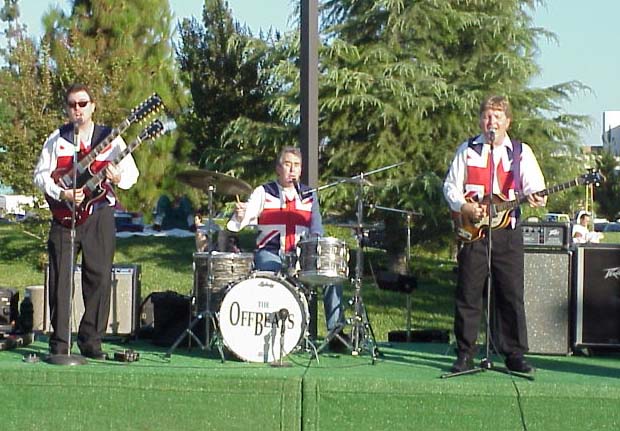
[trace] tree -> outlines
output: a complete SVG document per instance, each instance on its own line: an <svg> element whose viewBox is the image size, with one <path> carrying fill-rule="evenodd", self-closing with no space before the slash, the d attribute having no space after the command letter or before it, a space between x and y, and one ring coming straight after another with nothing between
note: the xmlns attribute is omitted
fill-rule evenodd
<svg viewBox="0 0 620 431"><path fill-rule="evenodd" d="M512 135L532 144L550 181L567 167L556 155L574 151L578 129L584 124L584 118L562 114L558 103L583 88L578 82L563 83L546 89L528 88L530 78L539 71L534 60L537 37L552 37L547 31L533 27L529 12L538 2L523 0L449 0L417 1L325 0L323 4L320 92L321 179L325 182L336 176L348 176L405 161L403 165L368 179L381 185L369 188L366 200L397 209L420 210L425 214L414 223L414 242L427 246L444 244L450 237L449 216L441 191L441 184L457 145L477 132L478 103L489 93L506 94L513 103L515 118ZM297 58L289 57L288 68L278 65L273 80L286 79L272 103L272 109L290 114L282 124L296 127L294 103L299 99L291 97L291 92L298 91L298 74L290 72ZM326 211L352 216L354 209L354 190L350 187L334 187L321 194ZM376 213L375 217L385 220L393 261L402 263L404 219L400 215ZM257 137L256 130L248 129L245 136ZM295 46L294 38L287 46Z"/></svg>
<svg viewBox="0 0 620 431"><path fill-rule="evenodd" d="M184 139L193 144L190 160L200 167L247 178L250 172L272 167L273 159L271 154L266 155L263 148L243 139L232 144L223 140L223 135L230 123L242 117L252 121L269 122L271 118L266 101L268 77L260 73L265 64L265 41L261 39L253 40L248 29L233 21L227 2L220 0L205 0L201 24L195 19L184 19L179 27L181 40L177 55L184 83L190 90L192 102L189 108L180 118Z"/></svg>
<svg viewBox="0 0 620 431"><path fill-rule="evenodd" d="M6 48L2 53L4 64L0 71L0 178L4 184L12 186L15 192L31 195L35 194L32 178L33 170L39 155L42 143L47 135L62 118L60 111L52 109L57 99L54 89L52 73L40 65L48 63L49 55L45 47L38 49L35 43L26 36L24 27L19 23L19 7L15 0L5 0L5 4L0 13L2 21L6 23L5 35L9 41ZM33 88L37 90L33 97Z"/></svg>
<svg viewBox="0 0 620 431"><path fill-rule="evenodd" d="M171 43L172 29L172 16L167 0L136 0L129 2L118 0L75 0L70 15L66 17L61 10L54 10L44 18L46 25L44 40L49 42L52 56L55 62L59 88L75 80L85 80L95 90L101 110L97 120L116 125L129 114L129 110L155 92L159 94L165 102L168 115L177 115L185 102L182 90L177 80ZM134 154L141 173L140 181L130 190L120 194L122 204L129 209L141 211L149 216L161 191L163 181L174 169L175 156L181 156L185 153L182 145L174 134L162 137L153 143L142 145ZM139 126L131 128L125 135L127 140L133 139Z"/></svg>

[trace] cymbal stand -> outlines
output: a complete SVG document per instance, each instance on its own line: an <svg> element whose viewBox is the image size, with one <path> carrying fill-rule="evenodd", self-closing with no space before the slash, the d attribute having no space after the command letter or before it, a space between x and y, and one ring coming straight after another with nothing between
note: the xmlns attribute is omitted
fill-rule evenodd
<svg viewBox="0 0 620 431"><path fill-rule="evenodd" d="M214 243L211 232L213 208L213 195L215 190L215 186L211 184L208 187L208 211L207 234L208 249L207 268L207 279L205 309L197 312L196 316L189 324L166 353L165 357L170 358L172 353L184 339L186 335L189 336L189 346L191 347L192 338L202 350L209 350L212 344L216 345L222 362L226 362L225 361L221 339L219 335L219 327L216 314L210 310L212 289L213 287L213 269L212 254L214 250ZM193 330L196 325L203 320L205 325L205 343L203 343ZM194 283L191 304L191 309L195 308L199 286L197 277L194 277ZM215 334L212 340L210 333L212 324Z"/></svg>
<svg viewBox="0 0 620 431"><path fill-rule="evenodd" d="M354 288L354 293L353 297L348 303L353 306L354 315L344 323L339 324L329 332L324 341L317 351L320 352L326 347L333 338L336 338L350 350L352 355L358 356L364 349L371 353L373 365L380 353L378 349L374 333L361 294L363 270L363 252L362 248L363 240L363 196L364 172L358 176L356 195L357 208L356 210L357 226L355 227L357 243L356 258L355 275L352 281ZM341 335L346 325L351 325L351 335L349 341Z"/></svg>
<svg viewBox="0 0 620 431"><path fill-rule="evenodd" d="M415 215L422 215L418 212L385 207L373 204L369 207L381 210L395 212L403 214L406 216L407 228L406 253L405 260L407 275L411 275L410 271L411 247L411 231L412 217ZM407 293L406 298L407 317L406 315L406 341L411 342L411 310L412 306L411 301L411 295Z"/></svg>

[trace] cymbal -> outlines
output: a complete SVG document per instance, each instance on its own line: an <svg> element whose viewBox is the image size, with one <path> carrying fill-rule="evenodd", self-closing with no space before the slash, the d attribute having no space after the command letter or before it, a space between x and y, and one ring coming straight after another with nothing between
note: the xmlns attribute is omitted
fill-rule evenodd
<svg viewBox="0 0 620 431"><path fill-rule="evenodd" d="M252 191L252 187L244 181L222 173L204 170L191 170L181 172L176 176L183 182L193 187L205 190L214 187L213 191L229 195L239 195L250 194Z"/></svg>

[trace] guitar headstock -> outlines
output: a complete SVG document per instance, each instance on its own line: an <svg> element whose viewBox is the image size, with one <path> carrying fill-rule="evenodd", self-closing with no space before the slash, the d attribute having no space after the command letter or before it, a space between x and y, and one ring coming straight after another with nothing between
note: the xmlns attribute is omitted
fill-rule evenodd
<svg viewBox="0 0 620 431"><path fill-rule="evenodd" d="M161 135L165 131L163 123L158 119L153 121L139 133L139 138L141 141L149 139L154 139Z"/></svg>
<svg viewBox="0 0 620 431"><path fill-rule="evenodd" d="M157 93L152 93L154 94L136 107L132 109L132 113L128 118L131 123L138 122L142 120L151 114L157 111L163 107L163 101Z"/></svg>
<svg viewBox="0 0 620 431"><path fill-rule="evenodd" d="M588 169L588 172L584 174L579 177L578 182L581 185L588 185L592 184L598 187L604 180L604 177L595 169Z"/></svg>

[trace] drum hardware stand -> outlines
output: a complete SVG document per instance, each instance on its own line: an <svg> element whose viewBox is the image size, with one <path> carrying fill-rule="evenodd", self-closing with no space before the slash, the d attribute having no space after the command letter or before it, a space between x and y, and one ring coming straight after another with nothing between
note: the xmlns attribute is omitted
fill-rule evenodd
<svg viewBox="0 0 620 431"><path fill-rule="evenodd" d="M357 226L355 226L357 243L355 276L352 281L354 288L354 293L353 297L348 303L353 306L354 312L354 316L330 330L323 343L317 351L320 352L326 348L331 340L336 338L350 350L352 355L357 356L364 350L368 350L372 357L372 363L374 364L377 358L381 353L377 347L376 338L365 307L361 294L363 270L363 187L366 182L365 177L371 174L402 165L404 162L399 163L376 169L367 173L361 173L353 177L340 180L334 184L339 184L345 182L353 182L358 184L356 192L357 210L356 208ZM347 325L351 325L351 331L350 340L342 336L342 332Z"/></svg>
<svg viewBox="0 0 620 431"><path fill-rule="evenodd" d="M475 366L471 369L459 372L451 372L440 376L442 379L483 372L488 370L524 378L530 380L534 380L533 376L526 374L512 371L506 368L496 367L490 358L491 328L490 316L492 303L491 305L493 283L492 270L492 225L492 221L495 214L495 207L493 204L493 189L495 182L495 167L493 151L493 143L495 136L495 131L490 132L491 141L489 154L490 172L490 178L489 203L487 207L488 227L485 231L487 242L487 260L486 297L485 336L485 355L481 360L479 366Z"/></svg>
<svg viewBox="0 0 620 431"><path fill-rule="evenodd" d="M75 196L77 188L77 169L78 161L77 157L79 146L79 128L77 122L74 125L73 145L74 144L73 158L72 181L73 202L71 204L71 210L72 217L71 221L70 242L70 272L71 276L70 287L69 307L68 312L68 348L66 354L52 354L46 357L45 362L56 365L84 365L88 363L83 356L71 354L72 342L72 323L73 301L75 286L75 265L76 253L75 248L76 230L77 204L75 201Z"/></svg>
<svg viewBox="0 0 620 431"><path fill-rule="evenodd" d="M368 207L381 210L395 212L403 214L406 216L407 228L406 251L405 262L407 275L411 276L410 260L411 258L411 231L412 217L422 215L422 213L418 212L385 207L374 204L372 204ZM411 294L406 294L406 301L407 314L406 319L406 342L411 342L412 337L411 336L412 331L411 314L412 305Z"/></svg>
<svg viewBox="0 0 620 431"><path fill-rule="evenodd" d="M210 310L211 297L213 284L213 270L212 255L214 248L214 243L211 232L213 208L213 195L215 188L213 185L208 185L208 211L207 234L208 247L207 270L206 302L205 309L198 312L192 321L190 321L188 327L179 336L171 347L165 354L165 358L170 358L172 353L188 334L189 338L189 345L190 349L192 338L202 350L210 350L212 345L215 344L219 352L222 363L225 361L221 339L219 335L219 327L216 314ZM199 337L193 332L193 328L204 319L205 328L205 343L202 343ZM194 276L194 285L192 299L192 305L189 312L197 305L196 300L199 287L197 278ZM214 335L212 340L210 335L211 325L213 325Z"/></svg>

